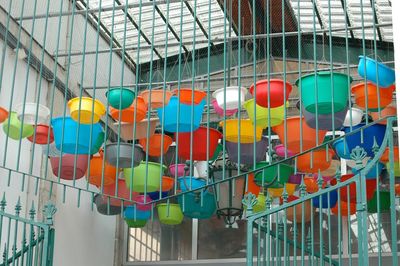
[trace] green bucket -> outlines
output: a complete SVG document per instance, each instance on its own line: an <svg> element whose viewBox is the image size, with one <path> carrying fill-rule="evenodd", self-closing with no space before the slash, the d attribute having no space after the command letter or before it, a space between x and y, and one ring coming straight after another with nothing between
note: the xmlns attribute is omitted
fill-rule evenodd
<svg viewBox="0 0 400 266"><path fill-rule="evenodd" d="M163 174L166 169L166 166L156 163L152 162L148 162L148 170L146 176L146 162L142 161L138 167L132 168L126 168L123 170L126 183L128 188L135 192L145 192L146 184L147 180L147 187L146 192L150 192L159 191L160 187L160 181Z"/></svg>
<svg viewBox="0 0 400 266"><path fill-rule="evenodd" d="M125 219L126 224L127 222L128 227L135 228L141 228L145 226L147 222L147 220L141 220L129 219Z"/></svg>
<svg viewBox="0 0 400 266"><path fill-rule="evenodd" d="M34 129L33 125L25 124L24 123L23 127L21 122L18 118L18 116L16 112L11 112L8 119L4 121L3 126L3 130L7 136L15 140L19 140L23 138L32 136L34 133ZM11 123L8 125L9 121ZM22 131L21 133L21 129L22 127Z"/></svg>
<svg viewBox="0 0 400 266"><path fill-rule="evenodd" d="M257 202L253 207L253 213L256 213L261 212L266 210L266 197L263 193L259 193L257 197ZM244 207L245 211L247 208L245 205Z"/></svg>
<svg viewBox="0 0 400 266"><path fill-rule="evenodd" d="M400 163L398 162L394 162L394 176L399 177L400 175ZM389 172L390 170L390 162L387 162L386 164L386 168Z"/></svg>
<svg viewBox="0 0 400 266"><path fill-rule="evenodd" d="M326 71L319 72L303 76L295 82L301 92L301 99L305 108L308 112L315 113L318 107L318 114L332 114L332 101L334 114L335 113L339 112L346 108L350 90L349 85L352 81L352 78L345 74L339 73L333 73ZM317 89L318 95L318 99L315 98L315 89ZM301 81L301 87L300 84L300 79Z"/></svg>
<svg viewBox="0 0 400 266"><path fill-rule="evenodd" d="M246 110L250 120L251 120L254 125L254 121L255 121L257 126L260 126L264 128L268 127L269 119L270 121L270 127L279 125L283 122L284 116L284 111L285 107L284 105L274 108L265 108L256 104L254 98L249 100L244 103L244 107ZM256 115L254 112L254 105L256 105Z"/></svg>
<svg viewBox="0 0 400 266"><path fill-rule="evenodd" d="M267 187L272 188L279 188L283 187L284 184L288 182L290 175L294 174L294 170L291 166L284 164L279 164L266 168L261 171L256 173L255 177L255 181L258 185L262 185L262 179L264 176L264 184L272 182L274 179L278 174L278 168L279 170L279 181L278 179L270 185ZM269 163L267 162L260 162L256 164L256 169L259 168L269 165Z"/></svg>
<svg viewBox="0 0 400 266"><path fill-rule="evenodd" d="M386 191L380 191L379 193L380 207L379 211L382 212L389 211L390 209L390 192ZM367 202L367 209L369 213L377 213L378 211L378 202L377 204L378 199L377 195L377 191L375 191L375 192L372 199Z"/></svg>
<svg viewBox="0 0 400 266"><path fill-rule="evenodd" d="M107 93L106 91L106 96L107 98L109 103L113 108L121 110L130 107L133 102L135 98L135 92L127 88L122 87L120 88L111 88Z"/></svg>
<svg viewBox="0 0 400 266"><path fill-rule="evenodd" d="M179 204L174 204L170 203L170 204L163 203L157 205L157 210L159 219L161 223L169 225L176 225L180 224L183 220L184 216Z"/></svg>

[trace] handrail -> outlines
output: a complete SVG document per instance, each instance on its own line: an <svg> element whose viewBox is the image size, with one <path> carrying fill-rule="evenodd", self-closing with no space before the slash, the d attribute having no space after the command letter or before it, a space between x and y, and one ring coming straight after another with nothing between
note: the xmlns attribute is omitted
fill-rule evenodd
<svg viewBox="0 0 400 266"><path fill-rule="evenodd" d="M14 260L14 262L20 257L24 254L26 253L32 248L44 241L44 234L42 234L36 239L32 240L30 244L26 244L21 250L14 254L5 262L3 262L0 266L3 266L11 264Z"/></svg>

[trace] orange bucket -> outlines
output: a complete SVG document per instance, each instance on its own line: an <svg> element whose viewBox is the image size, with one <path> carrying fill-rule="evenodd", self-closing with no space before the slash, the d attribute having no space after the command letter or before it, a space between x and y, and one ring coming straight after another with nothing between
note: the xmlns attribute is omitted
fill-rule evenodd
<svg viewBox="0 0 400 266"><path fill-rule="evenodd" d="M383 109L381 109L380 113L381 119L387 117L393 116L397 116L397 111L396 107L392 106L388 106ZM370 112L370 114L372 118L374 121L379 119L379 112ZM387 123L387 121L385 120L383 120L378 123L381 124L386 125Z"/></svg>
<svg viewBox="0 0 400 266"><path fill-rule="evenodd" d="M134 123L136 118L136 122L139 122L143 120L146 116L147 110L147 106L143 98L144 97L138 96L135 100L133 104L129 107L122 110L117 109L110 107L109 114L117 121L126 122L130 123ZM119 121L119 116L121 112L121 118ZM135 112L135 105L136 107L136 115Z"/></svg>
<svg viewBox="0 0 400 266"><path fill-rule="evenodd" d="M151 108L161 108L165 105L168 105L170 99L173 94L171 91L159 89L154 89L156 90L146 90L141 92L140 95L144 100L146 106L148 106L149 101L151 101ZM164 94L165 96L165 102L164 99ZM151 98L150 100L150 96L151 94Z"/></svg>
<svg viewBox="0 0 400 266"><path fill-rule="evenodd" d="M143 150L151 156L161 156L162 151L164 155L168 150L173 141L173 139L167 135L157 134L155 134L149 138L148 150L146 150L147 146L147 139L141 139L140 138L139 143L143 148ZM163 144L163 148L162 150L161 143L163 138L164 140Z"/></svg>
<svg viewBox="0 0 400 266"><path fill-rule="evenodd" d="M168 191L169 191L174 188L175 180L174 178L166 176L163 176L162 179L162 190L163 192Z"/></svg>
<svg viewBox="0 0 400 266"><path fill-rule="evenodd" d="M101 152L99 156L93 156L93 157L90 161L90 166L88 170L86 175L87 175L88 181L89 183L98 187L102 186L103 161L103 156ZM106 186L110 185L115 183L118 173L117 168L111 165L106 162L104 162L104 178L103 185ZM91 176L88 176L89 172Z"/></svg>
<svg viewBox="0 0 400 266"><path fill-rule="evenodd" d="M336 205L335 206L331 208L333 214L338 215L339 215L339 203L340 205L341 211L340 215L345 217L349 215L348 214L352 215L356 213L356 203L344 201L338 201Z"/></svg>
<svg viewBox="0 0 400 266"><path fill-rule="evenodd" d="M389 147L387 147L382 155L382 156L380 160L381 162L385 163L389 162ZM393 148L394 154L394 162L399 162L399 148L398 146L394 146Z"/></svg>
<svg viewBox="0 0 400 266"><path fill-rule="evenodd" d="M303 138L302 143L302 150L304 151L312 148L323 143L324 138L327 131L325 130L321 130L317 131L307 125L305 119L298 116L287 118L286 122L287 128L286 132L287 136L287 139L285 139L285 122L271 129L278 135L280 140L283 145L287 142L286 148L291 151L296 153L300 152L300 135L301 129ZM316 134L318 134L318 143L316 143Z"/></svg>
<svg viewBox="0 0 400 266"><path fill-rule="evenodd" d="M251 194L258 195L260 193L261 189L261 187L257 185L254 179L254 174L252 173L251 172L248 176L248 184L246 194L249 193L253 193Z"/></svg>
<svg viewBox="0 0 400 266"><path fill-rule="evenodd" d="M381 88L377 89L377 86L372 83L368 82L367 84L361 83L355 85L350 89L355 96L355 103L359 106L365 109L373 109L383 108L387 106L392 103L392 96L395 89L394 85L387 88ZM368 99L368 107L366 108L366 104L365 85L367 89ZM379 92L380 104L379 106L378 102L378 94Z"/></svg>
<svg viewBox="0 0 400 266"><path fill-rule="evenodd" d="M0 108L0 123L3 123L8 117L8 111L5 109L1 107Z"/></svg>
<svg viewBox="0 0 400 266"><path fill-rule="evenodd" d="M206 92L199 90L193 90L190 88L181 88L180 90L180 94L179 101L182 103L190 105L194 104L196 105L200 103L205 97L207 95ZM174 95L178 96L178 89L176 89L172 91ZM194 94L193 98L194 98L192 103L192 94Z"/></svg>
<svg viewBox="0 0 400 266"><path fill-rule="evenodd" d="M304 206L304 222L307 222L311 221L312 216L311 209L312 211L311 204L311 200L308 200L303 203L305 204L299 203L294 206L286 209L286 216L288 220L294 222L294 219L296 219L296 223L302 223L302 213L303 207L301 206ZM288 202L294 201L298 199L299 199L299 197L292 195L293 196L288 196ZM280 200L280 204L283 204L283 201L281 197Z"/></svg>
<svg viewBox="0 0 400 266"><path fill-rule="evenodd" d="M320 149L302 155L298 157L297 164L297 169L302 172L307 173L318 173L318 170L323 171L329 168L334 154L333 150L329 149L327 153L325 149Z"/></svg>

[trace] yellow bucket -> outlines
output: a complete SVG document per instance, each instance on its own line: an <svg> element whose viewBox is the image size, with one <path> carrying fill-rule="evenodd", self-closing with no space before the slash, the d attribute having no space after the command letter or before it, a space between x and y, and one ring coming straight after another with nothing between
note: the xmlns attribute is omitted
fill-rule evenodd
<svg viewBox="0 0 400 266"><path fill-rule="evenodd" d="M253 207L253 213L256 213L261 212L266 210L266 196L261 192L260 192L257 197L257 202ZM246 206L244 206L244 209L247 210Z"/></svg>
<svg viewBox="0 0 400 266"><path fill-rule="evenodd" d="M396 177L400 177L400 163L398 162L394 162L394 174ZM387 170L389 171L390 169L390 162L387 162L386 165Z"/></svg>
<svg viewBox="0 0 400 266"><path fill-rule="evenodd" d="M72 119L79 123L83 124L87 124L98 123L100 119L106 112L105 106L98 100L88 97L77 97L72 99L68 102L68 106L70 110L70 114ZM93 121L92 119L93 116Z"/></svg>
<svg viewBox="0 0 400 266"><path fill-rule="evenodd" d="M284 190L283 186L282 188L268 188L268 193L270 197L274 198L278 198L282 196ZM293 195L296 189L297 184L286 183L286 190L289 196Z"/></svg>
<svg viewBox="0 0 400 266"><path fill-rule="evenodd" d="M240 137L239 134L239 119L230 119L230 120L222 121L220 122L220 126L223 127L224 132L226 141L238 143L240 138L240 143L254 143L254 127L252 123L249 119L240 119ZM263 128L259 126L256 126L256 131L255 140L256 142L261 140Z"/></svg>
<svg viewBox="0 0 400 266"><path fill-rule="evenodd" d="M284 105L274 108L265 108L256 104L254 98L249 100L244 103L244 108L245 108L250 119L253 123L255 121L257 126L260 126L264 128L268 127L269 122L271 127L279 125L283 122L284 116L284 111L285 107ZM256 105L256 116L254 113L254 105ZM270 113L270 120L269 117L269 111Z"/></svg>

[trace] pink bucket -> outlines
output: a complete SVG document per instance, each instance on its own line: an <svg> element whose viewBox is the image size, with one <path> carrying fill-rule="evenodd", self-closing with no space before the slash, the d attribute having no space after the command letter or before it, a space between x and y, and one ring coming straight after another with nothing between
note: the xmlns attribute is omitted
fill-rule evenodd
<svg viewBox="0 0 400 266"><path fill-rule="evenodd" d="M143 195L139 195L135 197L134 201L138 202L137 203L136 207L138 211L139 210L143 211L147 211L151 210L152 206L151 201L152 203L152 199L147 195L146 197ZM145 204L143 203L146 202Z"/></svg>
<svg viewBox="0 0 400 266"><path fill-rule="evenodd" d="M132 197L130 197L130 191L127 187L124 179L120 178L122 179L118 179L118 194L117 196L115 192L116 190L116 184L109 185L103 187L103 194L107 197L105 197L108 202L107 196L110 196L110 205L115 206L121 206L122 204L122 200L114 198L111 198L116 196L120 198L124 199L124 206L128 206L133 204L132 203L139 194L140 193L134 192L132 190Z"/></svg>
<svg viewBox="0 0 400 266"><path fill-rule="evenodd" d="M186 164L173 164L169 166L169 171L171 175L171 176L175 176L175 173L177 167L177 177L180 177L185 176L185 170Z"/></svg>
<svg viewBox="0 0 400 266"><path fill-rule="evenodd" d="M280 144L275 146L275 150L276 154L280 157L285 157L285 151L286 149L283 144ZM287 151L287 156L290 157L294 156L295 155L292 151L288 150Z"/></svg>
<svg viewBox="0 0 400 266"><path fill-rule="evenodd" d="M220 116L224 116L224 109L219 106L216 100L217 99L212 99L211 102L216 113ZM226 115L229 116L231 116L237 113L238 109L232 109L228 110L227 108L226 113Z"/></svg>
<svg viewBox="0 0 400 266"><path fill-rule="evenodd" d="M62 159L60 173L60 178L67 180L73 180L74 176L74 169L75 171L75 179L79 179L85 176L88 165L88 155L63 154ZM50 157L50 161L52 168L53 174L58 177L59 167L59 157ZM76 155L76 165L74 164Z"/></svg>

